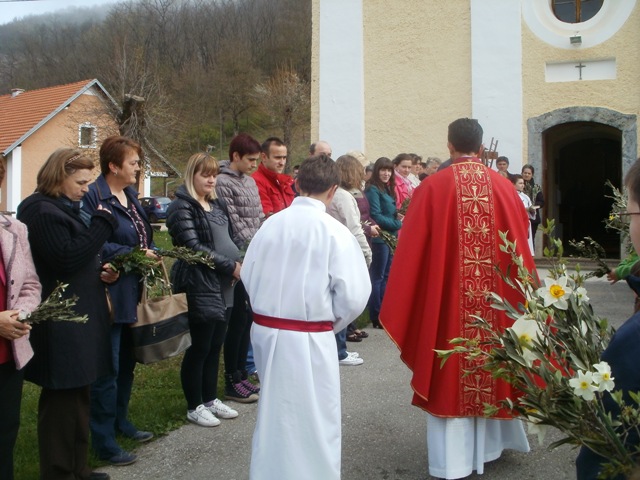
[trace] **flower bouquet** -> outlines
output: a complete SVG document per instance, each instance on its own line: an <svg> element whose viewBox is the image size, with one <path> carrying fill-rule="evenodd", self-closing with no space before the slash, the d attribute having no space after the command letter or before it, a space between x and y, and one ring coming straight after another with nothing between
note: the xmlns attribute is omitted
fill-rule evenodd
<svg viewBox="0 0 640 480"><path fill-rule="evenodd" d="M88 319L88 315L78 315L73 308L76 304L78 299L75 295L69 298L63 298L63 294L68 285L59 282L51 293L35 310L28 314L21 311L19 321L34 324L49 320L54 321L67 321L79 323L86 323Z"/></svg>
<svg viewBox="0 0 640 480"><path fill-rule="evenodd" d="M612 195L606 195L606 198L609 198L613 200L610 215L604 221L606 229L620 234L621 243L626 245L627 253L629 254L633 252L633 246L630 241L629 230L629 223L624 219L623 215L627 210L627 204L628 196L626 190L620 190L613 185L609 180L604 184L612 190Z"/></svg>
<svg viewBox="0 0 640 480"><path fill-rule="evenodd" d="M545 249L545 255L552 260L552 266L542 286L523 265L522 258L515 254L515 244L509 241L505 233L500 233L503 243L501 249L511 255L513 264L518 270L517 280L513 281L503 274L502 279L522 294L522 303L513 306L496 294L491 294L492 307L502 311L515 322L503 332L494 331L486 321L477 317L476 322L487 334L485 340L457 338L451 340L452 349L436 351L444 363L451 355L458 354L475 359L476 368L488 370L493 376L514 386L521 394L516 398L507 398L497 405L485 404L485 415L490 417L501 408L507 408L516 417L528 422L530 433L537 433L541 443L548 425L557 428L565 437L549 446L553 448L567 443L586 447L610 461L603 472L606 479L620 473L627 474L635 467L640 457L638 448L627 443L628 438L639 434L638 421L640 417L640 395L632 394L633 404L626 404L620 391L615 391L615 381L607 364L599 359L613 332L606 320L598 317L591 307L584 285L585 277L577 266L575 272L569 273L562 258L562 241L551 238L551 246ZM602 400L608 394L623 414L615 417L605 408ZM554 225L550 221L544 232L548 234Z"/></svg>
<svg viewBox="0 0 640 480"><path fill-rule="evenodd" d="M140 275L144 284L149 287L160 284L164 289L170 286L164 285L165 279L163 268L160 261L147 256L145 251L139 247L135 247L131 252L117 256L109 262L114 269L122 274L134 273ZM204 252L200 251L195 251L186 247L174 247L168 250L158 249L154 251L157 256L173 258L181 260L191 264L199 263L205 265L210 268L214 269L215 265L212 258Z"/></svg>
<svg viewBox="0 0 640 480"><path fill-rule="evenodd" d="M403 201L400 207L397 211L397 213L402 215L406 215L411 201L411 197L406 197Z"/></svg>
<svg viewBox="0 0 640 480"><path fill-rule="evenodd" d="M602 259L606 258L606 253L603 247L595 240L588 236L580 241L570 240L569 244L576 249L580 256L590 259L596 263L597 268L585 276L586 278L593 277L599 278L608 274L611 269L607 263Z"/></svg>
<svg viewBox="0 0 640 480"><path fill-rule="evenodd" d="M622 214L626 213L627 207L627 192L619 190L609 180L604 184L612 190L612 195L605 196L613 200L610 215L604 221L606 229L618 233L620 236L621 243L625 246L627 254L633 254L633 246L630 241L629 232L629 225ZM569 244L574 247L580 256L590 259L596 263L597 267L594 271L586 275L589 277L594 276L599 278L608 274L611 269L604 260L606 253L604 249L597 241L592 238L587 236L582 241L570 240Z"/></svg>
<svg viewBox="0 0 640 480"><path fill-rule="evenodd" d="M390 249L392 254L394 254L397 246L398 238L394 235L387 231L380 228L379 233L380 238ZM368 220L360 223L363 227L367 226L371 226L371 224Z"/></svg>

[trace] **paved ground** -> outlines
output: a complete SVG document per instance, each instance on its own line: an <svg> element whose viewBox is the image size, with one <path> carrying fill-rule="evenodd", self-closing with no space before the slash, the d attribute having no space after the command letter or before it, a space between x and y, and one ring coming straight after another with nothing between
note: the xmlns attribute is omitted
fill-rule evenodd
<svg viewBox="0 0 640 480"><path fill-rule="evenodd" d="M342 480L425 480L430 478L427 472L426 433L426 420L423 412L410 405L409 371L399 359L397 350L385 333L379 330L367 329L371 337L358 344L349 344L350 349L358 351L366 362L360 367L341 367L342 387L343 441ZM241 413L237 419L223 421L219 427L209 428L187 425L149 444L141 446L136 452L139 456L138 462L132 466L103 468L114 480L143 479L198 480L203 479L248 480L251 438L256 414L256 405L232 404ZM486 465L484 476L473 475L466 478L487 480L502 479L575 479L574 462L576 451L566 447L549 452L545 446L539 446L535 437L530 437L532 452L526 454L507 452L498 460ZM631 315L633 296L624 282L611 286L603 280L590 280L588 287L589 295L596 312L618 325ZM547 437L546 444L561 437L556 433ZM306 477L301 471L300 480Z"/></svg>

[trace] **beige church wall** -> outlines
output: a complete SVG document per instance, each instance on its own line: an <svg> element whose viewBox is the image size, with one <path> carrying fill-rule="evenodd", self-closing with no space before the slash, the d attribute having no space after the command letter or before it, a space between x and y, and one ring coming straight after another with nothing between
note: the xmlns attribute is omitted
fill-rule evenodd
<svg viewBox="0 0 640 480"><path fill-rule="evenodd" d="M117 134L118 131L114 121L105 111L104 105L98 97L91 95L82 95L60 112L26 140L22 146L22 172L21 197L25 198L35 190L37 173L50 154L58 148L64 147L79 148L78 129L81 123L88 122L96 126L98 130L98 136L96 148L83 148L82 150L90 154L98 166L98 152L101 141L109 135ZM99 167L94 170L95 177L99 174Z"/></svg>
<svg viewBox="0 0 640 480"><path fill-rule="evenodd" d="M364 150L370 162L381 156L393 157L400 152L414 152L424 156L438 156L444 160L449 157L446 147L447 126L455 118L472 115L471 82L470 8L468 0L452 0L448 2L415 0L400 2L389 2L382 0L362 0L364 68ZM320 103L319 85L320 29L319 25L321 0L312 0L313 28L311 106L311 131L313 140L319 139Z"/></svg>
<svg viewBox="0 0 640 480"><path fill-rule="evenodd" d="M425 2L421 0L401 2L389 2L381 0L366 0L363 6L364 25L366 154L372 161L381 156L393 157L400 152L413 152L424 156L438 156L444 160L449 157L446 147L447 126L455 118L471 115L471 83L470 8L467 0L456 0L444 2Z"/></svg>
<svg viewBox="0 0 640 480"><path fill-rule="evenodd" d="M635 9L616 35L598 45L588 48L558 49L540 40L523 21L522 60L523 82L523 136L527 136L527 119L564 107L582 106L607 108L625 114L640 115L640 5L636 5ZM616 60L616 80L579 80L567 82L545 82L545 67L546 63L587 61L610 59ZM523 157L527 158L527 146L525 141Z"/></svg>

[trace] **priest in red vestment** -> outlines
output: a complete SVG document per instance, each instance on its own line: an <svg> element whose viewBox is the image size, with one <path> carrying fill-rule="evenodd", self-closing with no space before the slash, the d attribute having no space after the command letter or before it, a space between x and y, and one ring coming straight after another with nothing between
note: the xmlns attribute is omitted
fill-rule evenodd
<svg viewBox="0 0 640 480"><path fill-rule="evenodd" d="M413 404L428 412L427 433L430 475L442 478L461 478L475 471L483 473L483 463L498 458L505 447L528 452L528 445L521 422L513 419L503 410L490 419L483 418L484 403L496 404L500 399L517 396L507 383L493 379L490 373L479 370L469 376L462 376L471 365L462 355L454 355L443 366L434 349L451 350L450 340L457 337L482 337L482 331L473 325L473 316L479 316L488 321L497 329L503 329L514 323L502 312L491 308L488 294L493 291L515 305L525 300L500 278L496 265L505 273L511 257L500 250L501 240L498 232L508 232L508 240L517 242L517 249L529 271L535 267L527 244L528 218L511 182L482 164L478 157L482 144L482 128L476 120L462 118L449 125L448 146L452 161L451 166L425 179L415 191L407 214L392 265L380 316L381 323L401 351L401 358L413 372L411 386L414 391Z"/></svg>

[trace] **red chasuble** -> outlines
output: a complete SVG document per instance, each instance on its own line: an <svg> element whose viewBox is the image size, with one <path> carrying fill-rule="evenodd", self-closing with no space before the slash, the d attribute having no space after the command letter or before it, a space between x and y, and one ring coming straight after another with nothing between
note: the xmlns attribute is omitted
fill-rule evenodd
<svg viewBox="0 0 640 480"><path fill-rule="evenodd" d="M393 261L380 314L381 323L400 350L402 359L412 371L413 404L438 417L483 416L484 403L496 404L499 400L518 396L506 382L493 380L490 373L480 370L463 378L463 373L472 365L460 355L453 355L442 368L434 349L452 349L448 341L456 337L481 337L482 331L473 327L473 314L491 322L498 329L504 329L514 323L502 312L491 308L487 294L494 291L514 305L525 302L521 294L505 284L495 269L496 264L505 272L511 257L500 250L501 240L498 233L508 231L508 240L517 242L517 249L529 271L533 271L534 265L527 242L529 221L512 183L485 166L477 159L460 158L449 167L425 179L414 192ZM506 411L501 410L495 418L511 418ZM513 267L511 276L517 275Z"/></svg>

